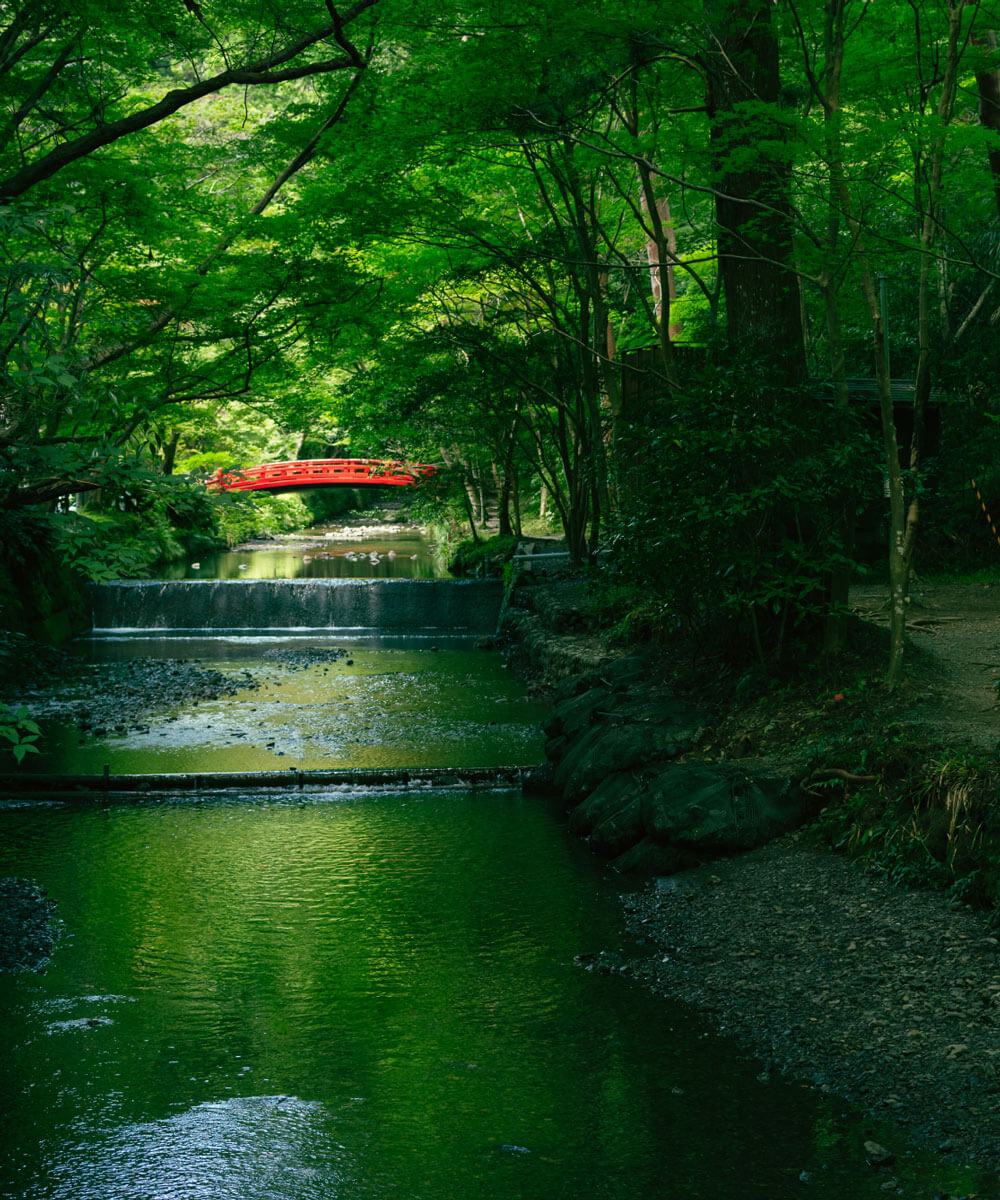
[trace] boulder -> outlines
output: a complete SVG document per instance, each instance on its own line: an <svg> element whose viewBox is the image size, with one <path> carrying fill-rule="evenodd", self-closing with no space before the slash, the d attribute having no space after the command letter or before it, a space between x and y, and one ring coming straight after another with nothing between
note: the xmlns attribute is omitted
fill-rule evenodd
<svg viewBox="0 0 1000 1200"><path fill-rule="evenodd" d="M557 706L564 701L596 688L602 688L609 691L621 691L644 686L650 681L650 660L646 655L637 652L611 660L593 668L563 678L555 688L553 698Z"/></svg>
<svg viewBox="0 0 1000 1200"><path fill-rule="evenodd" d="M798 786L788 778L761 773L754 776L726 763L670 763L664 765L649 782L642 794L642 826L647 835L655 841L672 846L692 849L705 856L729 853L760 845L778 834L799 826L809 815L809 800Z"/></svg>
<svg viewBox="0 0 1000 1200"><path fill-rule="evenodd" d="M643 835L643 811L642 798L636 789L629 794L623 794L617 808L610 808L598 823L592 829L589 840L591 848L597 853L607 857L613 857L622 853L642 839Z"/></svg>
<svg viewBox="0 0 1000 1200"><path fill-rule="evenodd" d="M646 690L636 695L625 692L616 692L603 684L573 696L556 705L542 727L547 737L546 754L550 760L557 760L571 741L593 724L657 724L677 713L680 702L675 699L671 691L665 688ZM704 719L704 714L697 710L700 721Z"/></svg>
<svg viewBox="0 0 1000 1200"><path fill-rule="evenodd" d="M703 710L676 699L672 689L665 686L656 686L633 692L613 692L595 709L595 719L614 724L654 724L663 723L664 719L675 722L680 711L689 719L693 719L703 725L707 715Z"/></svg>
<svg viewBox="0 0 1000 1200"><path fill-rule="evenodd" d="M554 771L554 784L570 804L576 804L592 792L602 780L615 773L639 768L649 763L667 760L691 749L704 727L703 711L682 701L673 700L657 706L658 720L636 724L605 721L588 729L566 747Z"/></svg>
<svg viewBox="0 0 1000 1200"><path fill-rule="evenodd" d="M594 828L623 806L627 801L637 796L641 790L641 783L630 773L620 773L608 777L572 811L569 821L569 830L579 836L588 836Z"/></svg>
<svg viewBox="0 0 1000 1200"><path fill-rule="evenodd" d="M569 828L575 835L587 837L596 853L615 858L614 868L623 871L651 871L658 874L672 874L714 857L751 848L801 824L811 813L807 796L788 778L764 773L752 775L728 763L663 763L651 763L640 773L626 771L610 774L582 799L570 815Z"/></svg>
<svg viewBox="0 0 1000 1200"><path fill-rule="evenodd" d="M611 694L608 688L596 687L570 697L557 704L543 724L542 729L548 739L553 740L562 737L572 737L591 723L595 712L610 700Z"/></svg>
<svg viewBox="0 0 1000 1200"><path fill-rule="evenodd" d="M700 865L703 859L693 851L685 848L666 845L649 837L645 837L613 859L610 865L613 870L622 873L639 873L651 875L673 875Z"/></svg>

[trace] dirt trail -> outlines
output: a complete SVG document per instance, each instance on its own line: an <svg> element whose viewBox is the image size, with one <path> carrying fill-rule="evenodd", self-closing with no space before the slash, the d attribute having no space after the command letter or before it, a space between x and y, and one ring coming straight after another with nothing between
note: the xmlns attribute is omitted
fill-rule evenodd
<svg viewBox="0 0 1000 1200"><path fill-rule="evenodd" d="M925 729L937 740L995 749L1000 741L1000 705L997 684L1000 679L1000 584L918 582L913 588L909 621L910 643L907 652L904 691L908 722ZM857 614L880 624L886 624L887 590L883 587L859 587L851 590L851 604Z"/></svg>

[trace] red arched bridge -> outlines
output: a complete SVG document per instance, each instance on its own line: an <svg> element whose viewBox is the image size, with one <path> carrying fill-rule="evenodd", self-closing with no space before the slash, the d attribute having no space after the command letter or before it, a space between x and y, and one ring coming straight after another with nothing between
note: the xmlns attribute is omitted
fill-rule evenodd
<svg viewBox="0 0 1000 1200"><path fill-rule="evenodd" d="M407 463L391 460L351 459L320 459L273 463L239 469L217 470L206 483L211 491L234 491L257 490L285 491L316 487L361 487L414 486L437 470L433 465Z"/></svg>

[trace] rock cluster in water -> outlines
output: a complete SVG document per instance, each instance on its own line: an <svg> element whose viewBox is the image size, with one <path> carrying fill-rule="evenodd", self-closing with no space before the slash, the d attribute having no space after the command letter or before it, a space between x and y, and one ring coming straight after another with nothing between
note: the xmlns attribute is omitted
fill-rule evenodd
<svg viewBox="0 0 1000 1200"><path fill-rule="evenodd" d="M544 727L551 770L547 782L571 807L570 829L588 839L593 850L614 860L616 869L672 873L716 856L749 849L801 824L810 815L812 802L791 776L767 768L749 769L745 762L677 761L694 748L706 729L709 715L702 708L676 696L669 688L650 681L649 665L642 655L632 655L565 679L555 691L553 710Z"/></svg>
<svg viewBox="0 0 1000 1200"><path fill-rule="evenodd" d="M278 662L288 670L301 670L312 666L331 664L348 658L350 652L343 648L309 647L291 649L273 648L264 651L263 657Z"/></svg>
<svg viewBox="0 0 1000 1200"><path fill-rule="evenodd" d="M1 663L7 668L0 676L3 698L27 705L34 719L54 717L73 722L80 733L97 737L134 730L146 731L150 714L175 706L216 699L261 686L248 670L233 675L181 659L140 658L117 662L85 662L62 652L38 648L39 654L30 671L18 671L16 655Z"/></svg>
<svg viewBox="0 0 1000 1200"><path fill-rule="evenodd" d="M57 907L55 901L46 897L35 881L18 877L0 878L0 971L7 972L23 971L37 972L42 971L50 958L61 928L56 912Z"/></svg>

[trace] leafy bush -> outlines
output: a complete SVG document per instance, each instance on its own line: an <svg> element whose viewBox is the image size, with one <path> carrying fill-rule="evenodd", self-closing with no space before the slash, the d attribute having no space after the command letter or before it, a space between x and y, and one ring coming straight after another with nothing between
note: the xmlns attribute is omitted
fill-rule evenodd
<svg viewBox="0 0 1000 1200"><path fill-rule="evenodd" d="M0 511L1 540L0 566L7 575L25 582L71 576L77 581L102 582L118 578L142 578L150 575L158 565L190 553L202 553L221 544L214 503L200 482L178 477L164 477L138 466L118 472L100 493L86 493L82 509L55 512L37 507L15 507Z"/></svg>
<svg viewBox="0 0 1000 1200"><path fill-rule="evenodd" d="M878 769L878 780L831 799L815 825L815 834L828 844L862 860L868 868L885 875L895 884L944 890L960 900L997 911L1000 907L1000 816L996 813L995 797L1000 786L1000 770L993 759L969 753L936 752L910 743L900 728L894 743L869 761Z"/></svg>
<svg viewBox="0 0 1000 1200"><path fill-rule="evenodd" d="M864 433L822 400L804 397L800 389L774 386L767 371L752 362L733 366L721 354L715 366L706 367L684 393L646 406L641 417L622 427L613 459L623 465L615 482L619 503L609 542L611 579L636 590L636 623L655 636L711 637L712 643L736 659L752 655L762 662L778 659L797 631L802 632L826 613L828 580L835 569L854 567L844 531L870 495L879 495L878 456L868 447Z"/></svg>
<svg viewBox="0 0 1000 1200"><path fill-rule="evenodd" d="M6 752L11 753L19 765L28 753L38 753L38 747L34 745L41 733L40 727L32 720L26 706L20 706L16 711L4 703L0 703L0 738L10 744L5 747Z"/></svg>
<svg viewBox="0 0 1000 1200"><path fill-rule="evenodd" d="M515 552L519 539L516 535L497 535L486 540L476 541L469 539L459 544L448 567L451 574L459 576L481 576L502 577L505 563L509 563Z"/></svg>
<svg viewBox="0 0 1000 1200"><path fill-rule="evenodd" d="M218 496L215 502L219 528L227 545L233 546L246 541L268 537L306 527L311 524L311 516L300 496L294 494L276 495L242 492L229 492Z"/></svg>

